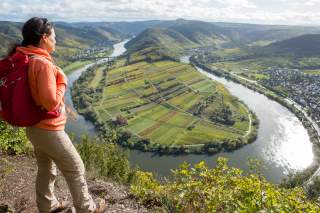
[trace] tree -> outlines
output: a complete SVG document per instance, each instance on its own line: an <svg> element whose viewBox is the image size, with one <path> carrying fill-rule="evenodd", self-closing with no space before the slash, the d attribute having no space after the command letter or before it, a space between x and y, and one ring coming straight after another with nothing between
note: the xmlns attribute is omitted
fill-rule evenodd
<svg viewBox="0 0 320 213"><path fill-rule="evenodd" d="M128 121L127 120L124 116L120 115L119 114L116 118L116 124L120 126L123 126L128 125Z"/></svg>

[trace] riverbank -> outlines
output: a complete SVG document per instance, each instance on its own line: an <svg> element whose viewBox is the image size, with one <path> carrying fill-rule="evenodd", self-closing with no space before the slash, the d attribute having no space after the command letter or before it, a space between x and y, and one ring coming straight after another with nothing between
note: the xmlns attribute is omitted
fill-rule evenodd
<svg viewBox="0 0 320 213"><path fill-rule="evenodd" d="M309 166L309 168L305 170L308 174L312 174L316 171L320 164L320 137L318 133L316 128L313 126L313 122L308 119L311 119L306 116L302 108L296 105L289 102L286 98L281 96L274 91L268 89L256 83L250 82L224 71L220 70L216 70L211 68L206 65L202 64L197 61L191 56L190 61L194 65L192 66L197 66L209 73L213 73L213 74L242 85L252 90L264 95L270 99L275 101L285 107L293 113L301 122L304 127L308 132L309 138L313 145L313 151L315 158L313 164ZM299 173L299 177L304 177L304 179L308 179L305 177L308 175L300 174Z"/></svg>
<svg viewBox="0 0 320 213"><path fill-rule="evenodd" d="M71 74L75 71L87 65L95 63L94 62L94 60L79 60L81 61L77 61L70 64L62 68L63 71L67 76Z"/></svg>

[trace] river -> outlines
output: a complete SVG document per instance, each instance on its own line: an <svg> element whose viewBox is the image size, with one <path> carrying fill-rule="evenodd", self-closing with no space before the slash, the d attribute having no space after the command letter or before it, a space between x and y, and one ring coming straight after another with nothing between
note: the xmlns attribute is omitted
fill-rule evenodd
<svg viewBox="0 0 320 213"><path fill-rule="evenodd" d="M313 161L312 145L306 130L296 116L283 106L261 94L253 91L239 84L227 80L223 78L212 75L197 67L197 70L208 77L225 85L232 95L236 96L246 104L252 111L256 113L260 123L257 140L255 142L235 151L228 153L222 153L211 156L205 155L160 156L153 153L147 153L135 150L129 150L129 160L131 164L147 171L152 171L160 176L164 176L170 174L170 169L176 168L185 161L192 164L197 163L203 159L209 166L215 166L217 158L221 156L229 158L229 164L247 171L249 170L247 163L249 158L254 158L260 160L263 166L262 173L271 182L278 183L291 171L303 170L309 166ZM92 124L79 115L76 121L68 121L66 127L67 132L74 132L76 141L78 141L80 135L86 132L93 137L96 134ZM112 56L118 56L125 52L124 44L128 40L114 45L114 51ZM78 70L69 75L69 88L71 88L73 83L89 65L84 68ZM73 107L69 89L66 94L66 103ZM188 57L184 57L180 60L184 63L188 63Z"/></svg>

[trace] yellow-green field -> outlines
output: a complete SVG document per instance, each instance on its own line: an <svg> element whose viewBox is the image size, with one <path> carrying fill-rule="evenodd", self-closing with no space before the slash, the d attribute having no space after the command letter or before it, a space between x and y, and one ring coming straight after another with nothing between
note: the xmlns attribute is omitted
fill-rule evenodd
<svg viewBox="0 0 320 213"><path fill-rule="evenodd" d="M113 69L107 72L106 85L103 92L103 98L98 102L94 103L93 107L101 119L106 120L121 115L127 118L128 125L123 127L142 138L148 138L152 142L167 145L180 145L203 144L218 140L239 138L247 134L249 127L249 115L247 109L220 84L211 80L197 72L192 66L170 61L163 61L153 63L141 62L134 64ZM209 117L219 108L227 106L232 110L232 117L236 122L232 125L227 125L217 122L213 122ZM99 79L102 79L102 68L97 69L95 73L96 75L89 84L90 87L96 87L99 83ZM200 103L204 103L209 96L213 96L213 101L206 102L205 106L199 115L194 115L194 110Z"/></svg>
<svg viewBox="0 0 320 213"><path fill-rule="evenodd" d="M67 75L71 74L74 71L88 64L92 63L92 61L88 60L84 60L86 61L77 61L70 64L64 67L63 68L64 73Z"/></svg>
<svg viewBox="0 0 320 213"><path fill-rule="evenodd" d="M219 62L210 64L210 66L214 69L220 69L240 75L253 80L260 80L266 78L268 78L268 76L261 73L261 71L267 69L267 66L266 66L264 61L260 61L255 59L249 59L251 60L235 61Z"/></svg>
<svg viewBox="0 0 320 213"><path fill-rule="evenodd" d="M313 70L303 70L304 73L312 75L320 75L320 69L317 69Z"/></svg>

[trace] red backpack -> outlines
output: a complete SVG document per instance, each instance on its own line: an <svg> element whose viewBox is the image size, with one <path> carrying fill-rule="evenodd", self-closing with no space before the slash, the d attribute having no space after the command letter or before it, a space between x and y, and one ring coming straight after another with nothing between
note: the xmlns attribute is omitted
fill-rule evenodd
<svg viewBox="0 0 320 213"><path fill-rule="evenodd" d="M54 118L58 117L60 115L60 111L56 109L50 112L48 112L40 106L37 106L35 102L32 97L28 81L28 74L29 56L21 53L17 52L0 61L0 114L3 118L7 122L14 126L18 126L22 127L31 126L36 124L45 119Z"/></svg>

